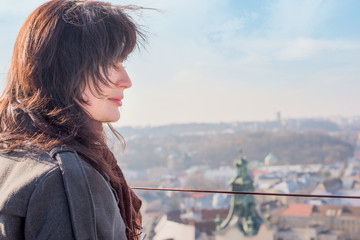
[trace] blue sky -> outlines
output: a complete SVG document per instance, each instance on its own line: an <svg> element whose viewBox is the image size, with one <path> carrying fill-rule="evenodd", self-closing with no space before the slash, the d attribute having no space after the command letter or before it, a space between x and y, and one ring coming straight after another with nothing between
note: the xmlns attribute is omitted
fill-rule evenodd
<svg viewBox="0 0 360 240"><path fill-rule="evenodd" d="M134 52L126 64L126 68L133 81L133 87L126 92L120 125L156 125L173 123L266 120L274 119L277 111L281 111L284 118L302 117L359 116L360 90L360 13L360 1L352 0L339 1L335 0L275 0L271 1L235 0L182 0L128 0L126 1L112 1L121 4L132 4L159 9L160 11L146 10L134 17L142 26L148 37L148 43L144 49ZM19 28L33 9L45 1L6 0L0 12L0 29L3 33L0 42L0 73L6 73L10 60L13 45ZM4 86L5 74L0 74L2 81L0 87Z"/></svg>

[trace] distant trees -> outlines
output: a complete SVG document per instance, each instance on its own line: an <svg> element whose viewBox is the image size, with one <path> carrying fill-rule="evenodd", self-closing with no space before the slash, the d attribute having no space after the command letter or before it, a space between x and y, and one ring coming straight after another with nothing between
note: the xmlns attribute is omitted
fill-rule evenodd
<svg viewBox="0 0 360 240"><path fill-rule="evenodd" d="M353 145L338 138L330 136L326 133L317 131L309 131L300 133L298 132L283 131L281 132L267 132L248 134L246 139L244 141L244 149L249 159L255 159L262 160L267 153L272 152L278 159L280 163L287 164L299 164L339 162L344 161L353 156L354 150Z"/></svg>
<svg viewBox="0 0 360 240"><path fill-rule="evenodd" d="M238 141L242 140L244 153L249 161L255 160L262 161L270 151L277 157L279 164L298 164L339 162L344 161L353 156L354 150L353 145L343 140L344 136L340 138L330 135L325 132L317 131L296 132L283 130L278 132L260 131L255 132L235 131L234 134L211 133L207 134L188 134L184 135L178 134L152 136L144 135L127 141L127 147L126 154L120 158L120 162L131 168L140 169L145 169L151 167L167 166L170 158L172 162L177 161L177 166L184 169L192 165L207 165L215 168L224 165L232 164L238 155Z"/></svg>

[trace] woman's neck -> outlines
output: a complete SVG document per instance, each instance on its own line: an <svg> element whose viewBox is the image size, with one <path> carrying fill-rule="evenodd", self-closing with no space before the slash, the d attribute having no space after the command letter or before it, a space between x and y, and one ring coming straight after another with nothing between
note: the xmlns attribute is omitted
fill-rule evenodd
<svg viewBox="0 0 360 240"><path fill-rule="evenodd" d="M94 130L94 133L101 138L104 137L104 132L103 123L100 122L95 120L91 119L89 123L89 127L93 130Z"/></svg>

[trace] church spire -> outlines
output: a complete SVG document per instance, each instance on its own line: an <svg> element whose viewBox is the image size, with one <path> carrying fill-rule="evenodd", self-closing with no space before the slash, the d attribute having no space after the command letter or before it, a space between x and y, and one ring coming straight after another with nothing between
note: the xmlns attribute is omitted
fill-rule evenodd
<svg viewBox="0 0 360 240"><path fill-rule="evenodd" d="M217 230L218 229L219 233L227 228L235 225L246 236L251 236L256 235L262 223L262 220L258 214L256 210L256 205L255 200L252 195L233 194L232 197L231 204L227 218L222 222L218 222ZM231 189L232 191L247 192L254 192L253 182L250 176L247 171L247 162L243 156L242 144L239 142L239 157L235 160L234 164L236 168L236 173L234 177L230 180Z"/></svg>

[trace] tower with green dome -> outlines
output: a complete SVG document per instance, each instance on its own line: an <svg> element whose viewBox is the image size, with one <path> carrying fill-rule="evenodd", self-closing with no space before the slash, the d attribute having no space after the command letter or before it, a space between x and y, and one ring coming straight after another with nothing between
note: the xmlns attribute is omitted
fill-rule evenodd
<svg viewBox="0 0 360 240"><path fill-rule="evenodd" d="M252 195L236 194L232 194L231 204L227 218L223 222L217 221L217 232L221 232L227 229L227 228L235 226L246 236L253 236L257 234L262 223L263 222L256 209L256 205L254 197ZM247 171L247 162L244 158L242 152L242 148L240 147L238 159L234 162L236 169L236 175L231 179L230 183L232 191L243 192L253 192L254 190L253 182Z"/></svg>

